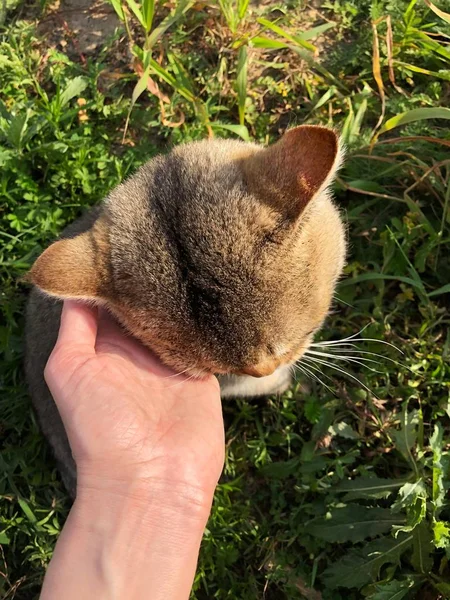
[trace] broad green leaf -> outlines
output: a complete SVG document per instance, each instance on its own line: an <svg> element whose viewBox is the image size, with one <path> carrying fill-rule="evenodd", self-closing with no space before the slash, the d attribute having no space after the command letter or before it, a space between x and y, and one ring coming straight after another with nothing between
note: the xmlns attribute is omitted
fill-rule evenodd
<svg viewBox="0 0 450 600"><path fill-rule="evenodd" d="M60 95L59 101L62 108L73 98L80 95L86 88L88 84L87 79L81 76L77 76L69 81L66 87Z"/></svg>
<svg viewBox="0 0 450 600"><path fill-rule="evenodd" d="M28 121L32 113L31 109L28 109L24 112L18 114L11 119L7 131L7 138L10 144L19 150L21 149L24 137L27 127Z"/></svg>
<svg viewBox="0 0 450 600"><path fill-rule="evenodd" d="M435 521L433 524L433 530L434 544L436 548L440 548L442 549L446 548L450 548L450 523L442 521Z"/></svg>
<svg viewBox="0 0 450 600"><path fill-rule="evenodd" d="M354 431L350 425L343 421L336 423L329 427L328 432L333 436L339 436L346 439L358 439L359 437L358 433Z"/></svg>
<svg viewBox="0 0 450 600"><path fill-rule="evenodd" d="M410 589L414 586L414 582L410 580L393 580L389 582L374 586L376 591L368 596L366 600L401 600L406 597Z"/></svg>
<svg viewBox="0 0 450 600"><path fill-rule="evenodd" d="M395 525L399 525L404 523L404 518L394 514L388 509L381 508L377 507L373 508L363 506L356 504L349 504L343 508L333 509L329 517L322 517L313 521L308 528L308 533L325 540L329 542L338 543L343 543L349 541L355 543L374 536L387 532Z"/></svg>
<svg viewBox="0 0 450 600"><path fill-rule="evenodd" d="M407 482L400 488L399 492L398 497L393 508L395 507L395 510L400 510L409 506L413 505L419 497L426 498L427 494L425 485L422 479L420 479L414 482Z"/></svg>
<svg viewBox="0 0 450 600"><path fill-rule="evenodd" d="M433 550L432 543L432 534L426 521L423 521L416 526L413 532L413 552L411 562L416 571L426 574L428 574L432 567L433 563L433 559L431 555Z"/></svg>
<svg viewBox="0 0 450 600"><path fill-rule="evenodd" d="M448 284L446 284L443 286L434 291L431 292L427 295L430 297L448 293L450 293L450 283Z"/></svg>
<svg viewBox="0 0 450 600"><path fill-rule="evenodd" d="M244 45L239 48L237 70L236 87L238 98L239 121L241 126L243 126L245 121L245 107L247 95L247 82L248 58L247 47Z"/></svg>
<svg viewBox="0 0 450 600"><path fill-rule="evenodd" d="M413 541L413 536L403 534L394 539L390 537L386 537L374 540L363 547L359 549L354 549L338 561L333 564L324 571L323 578L327 587L333 589L338 587L351 588L360 588L378 577L380 569L386 564L398 564L401 556L405 551L409 549Z"/></svg>
<svg viewBox="0 0 450 600"><path fill-rule="evenodd" d="M347 492L345 499L372 498L386 498L394 492L404 485L404 481L391 479L385 479L374 477L372 478L360 477L352 480L343 481L333 488L333 492L339 492L337 493Z"/></svg>
<svg viewBox="0 0 450 600"><path fill-rule="evenodd" d="M416 409L408 413L407 406L407 401L403 407L401 415L400 429L398 430L390 431L395 442L396 449L403 455L408 462L412 463L416 470L416 466L411 451L416 442L417 436L418 414Z"/></svg>
<svg viewBox="0 0 450 600"><path fill-rule="evenodd" d="M240 137L245 141L250 141L249 131L245 125L238 125L221 123L216 121L210 124L213 129L221 129L230 131L234 133Z"/></svg>
<svg viewBox="0 0 450 600"><path fill-rule="evenodd" d="M10 543L10 540L8 536L5 531L0 531L0 545L6 545Z"/></svg>
<svg viewBox="0 0 450 600"><path fill-rule="evenodd" d="M430 439L430 445L433 452L433 474L432 491L433 503L435 508L435 512L442 507L445 498L444 477L444 471L442 463L443 429L441 423L437 422L434 427L434 431Z"/></svg>
<svg viewBox="0 0 450 600"><path fill-rule="evenodd" d="M450 108L440 107L432 107L428 108L419 108L404 112L390 119L384 124L380 130L380 134L405 124L428 119L450 119Z"/></svg>

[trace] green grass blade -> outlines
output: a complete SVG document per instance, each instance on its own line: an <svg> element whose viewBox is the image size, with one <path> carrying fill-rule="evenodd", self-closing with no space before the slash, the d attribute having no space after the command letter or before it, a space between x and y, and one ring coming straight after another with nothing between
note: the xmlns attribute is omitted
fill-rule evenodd
<svg viewBox="0 0 450 600"><path fill-rule="evenodd" d="M230 131L241 137L244 141L249 142L250 138L248 130L246 126L244 125L227 124L218 122L217 121L210 124L213 129L220 129Z"/></svg>
<svg viewBox="0 0 450 600"><path fill-rule="evenodd" d="M429 297L436 296L444 294L450 293L450 283L449 283L433 291L428 294Z"/></svg>
<svg viewBox="0 0 450 600"><path fill-rule="evenodd" d="M237 74L236 85L238 97L239 121L241 126L244 125L245 119L245 107L247 95L247 83L248 61L248 55L247 46L241 46L238 53L238 57Z"/></svg>
<svg viewBox="0 0 450 600"><path fill-rule="evenodd" d="M155 61L154 59L150 58L149 61L149 67L162 79L182 95L186 99L191 103L195 103L196 98L192 92L184 85L180 82L170 73Z"/></svg>
<svg viewBox="0 0 450 600"><path fill-rule="evenodd" d="M145 29L145 22L143 14L139 6L135 0L126 0L127 3L129 7L136 17L144 29Z"/></svg>
<svg viewBox="0 0 450 600"><path fill-rule="evenodd" d="M249 2L249 0L238 0L238 12L239 20L242 20L245 16L248 8Z"/></svg>
<svg viewBox="0 0 450 600"><path fill-rule="evenodd" d="M307 41L316 37L322 34L337 25L333 22L329 22L307 30L301 33L294 36L294 39L303 41Z"/></svg>
<svg viewBox="0 0 450 600"><path fill-rule="evenodd" d="M445 119L450 120L450 108L440 107L433 107L429 108L423 108L413 109L400 114L393 117L386 122L381 129L379 133L384 133L402 125L413 122L429 119Z"/></svg>
<svg viewBox="0 0 450 600"><path fill-rule="evenodd" d="M159 26L155 28L149 36L146 41L146 48L151 49L164 33L174 24L193 6L194 2L193 0L183 0L178 4L174 14L168 16L161 22Z"/></svg>
<svg viewBox="0 0 450 600"><path fill-rule="evenodd" d="M121 0L110 0L110 2L114 9L118 17L121 21L125 21L125 16Z"/></svg>
<svg viewBox="0 0 450 600"><path fill-rule="evenodd" d="M259 48L274 49L281 49L290 47L286 43L263 36L256 36L251 39L251 43L253 47Z"/></svg>
<svg viewBox="0 0 450 600"><path fill-rule="evenodd" d="M153 20L154 14L155 4L154 0L143 0L142 5L142 10L143 20L145 25L145 29L147 33L151 31Z"/></svg>
<svg viewBox="0 0 450 600"><path fill-rule="evenodd" d="M258 18L257 22L278 35L283 38L298 46L301 46L306 49L312 52L316 51L316 47L305 40L303 40L298 36L294 36L274 23L264 18Z"/></svg>

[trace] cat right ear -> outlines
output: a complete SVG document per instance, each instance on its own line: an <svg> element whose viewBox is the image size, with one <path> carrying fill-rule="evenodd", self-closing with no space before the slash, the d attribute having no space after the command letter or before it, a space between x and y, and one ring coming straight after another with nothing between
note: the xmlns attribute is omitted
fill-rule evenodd
<svg viewBox="0 0 450 600"><path fill-rule="evenodd" d="M23 280L35 285L46 294L63 299L75 298L93 300L106 297L108 286L109 244L105 226L97 222L92 229L73 238L68 238L55 242L41 254Z"/></svg>
<svg viewBox="0 0 450 600"><path fill-rule="evenodd" d="M293 221L297 219L310 201L324 190L332 181L341 163L343 152L337 134L331 129L319 126L302 125L287 131L279 141L265 149L259 151L244 159L242 164L249 189L267 204Z"/></svg>

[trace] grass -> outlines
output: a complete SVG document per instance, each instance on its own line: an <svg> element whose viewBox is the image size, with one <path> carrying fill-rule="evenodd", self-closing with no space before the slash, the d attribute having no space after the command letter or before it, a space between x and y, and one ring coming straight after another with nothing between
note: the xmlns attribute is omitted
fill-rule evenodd
<svg viewBox="0 0 450 600"><path fill-rule="evenodd" d="M124 24L93 57L83 57L72 40L57 47L39 36L25 6L6 12L0 43L0 221L0 345L4 356L0 368L0 598L23 600L37 598L42 577L70 506L49 451L34 420L22 375L24 288L18 280L42 249L85 208L97 202L148 157L174 143L211 136L238 136L264 143L274 139L288 126L303 122L320 123L340 128L348 148L348 159L336 186L337 199L349 226L350 254L345 276L338 289L334 309L317 341L315 361L304 365L314 377L299 377L299 383L284 395L259 402L227 401L224 405L227 434L227 461L205 536L192 597L198 599L337 600L450 599L449 402L450 161L449 157L450 27L445 18L445 3L395 0L326 0L316 13L299 0L256 5L228 0L198 4L180 1L171 5L112 1ZM354 347L325 343L353 336Z"/></svg>

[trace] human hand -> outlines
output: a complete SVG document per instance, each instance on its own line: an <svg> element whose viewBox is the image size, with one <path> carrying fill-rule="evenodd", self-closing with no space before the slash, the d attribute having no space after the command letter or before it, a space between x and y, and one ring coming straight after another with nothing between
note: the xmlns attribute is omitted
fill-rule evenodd
<svg viewBox="0 0 450 600"><path fill-rule="evenodd" d="M224 459L224 432L218 382L213 376L200 380L176 374L162 364L157 357L135 340L125 335L121 328L103 311L72 301L65 301L62 313L59 337L45 371L45 377L62 417L77 466L78 490L123 489L131 483L181 489L183 493L198 495L198 502L204 493L208 503L221 472Z"/></svg>

